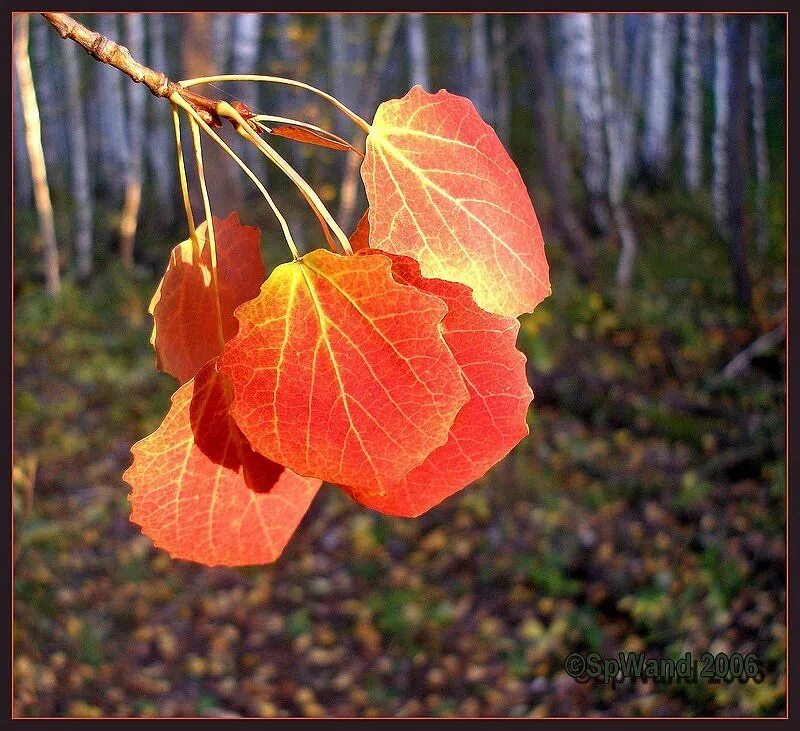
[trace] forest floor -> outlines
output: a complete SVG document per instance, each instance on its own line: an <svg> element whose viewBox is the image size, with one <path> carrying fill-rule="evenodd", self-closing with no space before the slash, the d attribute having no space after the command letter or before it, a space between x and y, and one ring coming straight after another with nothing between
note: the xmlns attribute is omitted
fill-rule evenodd
<svg viewBox="0 0 800 731"><path fill-rule="evenodd" d="M724 248L706 241L704 222L675 203L670 217L641 203L635 221L645 235L634 287L624 308L614 303L612 289L578 286L558 246L552 247L553 295L523 322L519 346L527 352L534 397L528 439L483 479L417 520L391 519L363 509L338 490L325 486L277 564L243 569L208 568L170 558L128 521L127 487L121 479L131 444L159 425L175 383L155 370L146 310L155 282L149 275L134 280L112 265L83 289L68 284L58 302L49 301L37 286L19 285L15 309L15 631L15 713L20 716L316 716L783 715L785 700L785 366L782 344L729 383L714 380L729 359L783 318L784 276L778 257L755 283L755 315L745 317L732 308ZM562 668L569 653L593 651L610 658L625 650L657 658L704 653L754 653L763 672L756 681L577 683ZM612 281L610 255L600 279Z"/></svg>

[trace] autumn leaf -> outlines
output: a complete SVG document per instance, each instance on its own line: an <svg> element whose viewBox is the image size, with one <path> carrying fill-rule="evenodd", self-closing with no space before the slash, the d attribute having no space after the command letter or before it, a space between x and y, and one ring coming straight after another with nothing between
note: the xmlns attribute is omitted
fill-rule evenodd
<svg viewBox="0 0 800 731"><path fill-rule="evenodd" d="M518 320L489 313L477 306L468 287L460 284L421 277L419 263L410 258L391 255L392 275L399 281L441 298L447 304L448 312L442 323L444 339L454 354L469 392L469 399L457 415L445 444L432 452L425 461L379 494L368 483L363 487L345 486L345 490L365 506L386 514L410 517L418 516L481 476L508 453L528 432L526 416L533 395L527 381L525 367L526 357L515 348L519 324ZM357 256L386 255L370 248Z"/></svg>
<svg viewBox="0 0 800 731"><path fill-rule="evenodd" d="M351 246L354 252L369 248L369 210L367 210L359 220L354 231L349 238Z"/></svg>
<svg viewBox="0 0 800 731"><path fill-rule="evenodd" d="M267 563L276 560L300 522L321 485L321 480L303 478L254 452L229 414L230 386L218 372L215 360L205 365L194 378L179 388L173 396L170 410L159 428L131 448L135 460L123 477L131 486L132 521L141 526L144 533L172 556L209 565L243 565Z"/></svg>
<svg viewBox="0 0 800 731"><path fill-rule="evenodd" d="M287 124L282 124L268 128L270 134L301 142L338 150L354 152L360 155L360 153L351 145L337 136L323 131L318 131L302 126Z"/></svg>
<svg viewBox="0 0 800 731"><path fill-rule="evenodd" d="M260 234L258 228L241 225L238 213L234 212L222 221L213 216L217 253L217 276L219 295L212 285L211 254L206 221L197 226L197 247L190 239L180 243L172 251L167 269L150 304L149 310L155 319L151 339L156 351L158 368L171 374L181 383L187 382L210 360L221 354L223 343L238 331L238 322L233 314L235 308L243 302L256 296L265 274L259 246Z"/></svg>
<svg viewBox="0 0 800 731"><path fill-rule="evenodd" d="M241 331L226 345L219 368L230 379L235 393L231 413L255 450L299 473L342 484L373 485L376 493L424 460L431 451L445 442L456 414L468 397L454 357L441 336L440 324L448 309L440 298L397 282L391 275L391 259L380 255L365 257L342 256L319 249L274 270L257 298L237 308Z"/></svg>
<svg viewBox="0 0 800 731"><path fill-rule="evenodd" d="M420 262L422 275L464 283L473 289L475 300L484 310L513 317L532 310L551 290L541 231L529 196L521 176L493 130L481 119L470 100L442 90L432 95L416 85L401 99L380 104L367 138L366 156L361 169L370 208L370 246L389 252L411 256Z"/></svg>

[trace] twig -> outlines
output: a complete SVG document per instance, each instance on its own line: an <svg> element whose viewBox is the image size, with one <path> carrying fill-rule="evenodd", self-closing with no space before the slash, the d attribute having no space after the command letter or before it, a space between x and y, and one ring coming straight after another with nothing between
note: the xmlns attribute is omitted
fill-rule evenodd
<svg viewBox="0 0 800 731"><path fill-rule="evenodd" d="M777 345L784 339L786 332L786 324L784 320L777 328L759 337L742 351L736 355L712 381L712 385L716 386L726 381L731 380L749 368L753 359L769 351Z"/></svg>
<svg viewBox="0 0 800 731"><path fill-rule="evenodd" d="M57 30L61 37L75 41L90 55L97 60L118 69L130 77L134 82L143 84L157 97L169 98L174 93L180 94L200 115L206 123L213 127L220 127L222 123L216 109L221 100L213 99L194 92L169 79L163 72L157 71L135 60L127 48L88 28L67 14L61 13L44 12L40 14ZM239 102L237 110L248 121L255 113Z"/></svg>

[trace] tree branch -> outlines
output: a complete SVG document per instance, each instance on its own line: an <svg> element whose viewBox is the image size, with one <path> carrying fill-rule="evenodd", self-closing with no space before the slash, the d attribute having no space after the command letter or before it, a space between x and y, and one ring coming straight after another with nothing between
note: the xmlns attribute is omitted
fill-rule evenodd
<svg viewBox="0 0 800 731"><path fill-rule="evenodd" d="M58 31L62 38L74 40L90 55L97 60L118 69L130 77L135 83L143 83L155 96L169 98L174 92L184 98L200 115L206 123L213 127L221 127L221 120L216 107L222 100L214 99L198 94L172 81L162 72L154 70L134 59L127 48L88 28L67 14L61 13L44 12L40 14ZM248 121L255 114L239 101L236 109Z"/></svg>

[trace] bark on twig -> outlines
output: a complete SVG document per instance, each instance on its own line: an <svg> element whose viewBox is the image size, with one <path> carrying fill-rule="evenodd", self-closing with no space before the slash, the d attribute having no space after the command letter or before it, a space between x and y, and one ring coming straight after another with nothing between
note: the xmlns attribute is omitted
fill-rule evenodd
<svg viewBox="0 0 800 731"><path fill-rule="evenodd" d="M216 111L219 100L203 96L183 87L179 84L170 80L163 72L157 71L135 60L127 48L104 36L88 28L67 14L46 12L41 14L57 30L61 37L73 40L86 50L92 57L123 72L135 82L144 84L155 96L167 98L177 92L199 113L206 123L213 127L221 127L221 121ZM253 114L247 110L242 115L246 120Z"/></svg>

